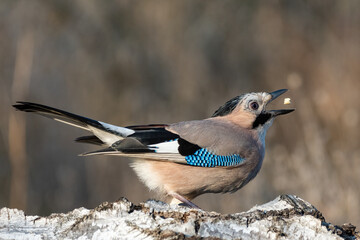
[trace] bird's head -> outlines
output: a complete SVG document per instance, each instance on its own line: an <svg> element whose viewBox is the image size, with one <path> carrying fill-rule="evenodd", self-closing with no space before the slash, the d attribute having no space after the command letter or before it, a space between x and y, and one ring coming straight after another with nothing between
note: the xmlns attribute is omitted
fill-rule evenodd
<svg viewBox="0 0 360 240"><path fill-rule="evenodd" d="M270 93L264 92L256 92L243 94L232 99L227 102L216 111L215 112L212 117L224 117L242 127L248 129L257 129L266 131L271 125L273 121L276 116L283 115L291 112L296 109L266 110L266 106L272 101L287 91L287 89L281 89Z"/></svg>

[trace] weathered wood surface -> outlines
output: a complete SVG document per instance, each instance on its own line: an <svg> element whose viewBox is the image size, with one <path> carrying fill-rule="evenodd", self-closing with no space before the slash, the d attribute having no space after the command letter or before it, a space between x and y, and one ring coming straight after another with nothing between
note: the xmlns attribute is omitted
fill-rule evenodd
<svg viewBox="0 0 360 240"><path fill-rule="evenodd" d="M170 206L164 203L152 200L138 205L133 204L124 198L114 203L104 203L92 210L80 208L64 214L52 214L46 217L32 216L26 216L22 210L4 208L0 209L0 239L139 239L175 239L194 238L229 239L353 239L359 238L359 234L351 224L345 224L341 227L327 223L321 213L312 205L293 195L282 195L270 202L253 208L246 212L223 215L215 212L209 212L178 206Z"/></svg>

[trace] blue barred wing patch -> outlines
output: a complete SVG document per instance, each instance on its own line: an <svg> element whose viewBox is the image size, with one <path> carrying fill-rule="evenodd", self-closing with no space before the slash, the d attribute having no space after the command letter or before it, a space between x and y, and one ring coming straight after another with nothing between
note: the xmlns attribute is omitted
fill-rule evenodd
<svg viewBox="0 0 360 240"><path fill-rule="evenodd" d="M239 157L241 156L237 154L229 155L223 156L225 155L216 155L207 150L207 149L202 148L198 150L197 150L194 154L186 156L185 159L189 165L204 167L228 166L232 166L237 165L244 161L246 159Z"/></svg>

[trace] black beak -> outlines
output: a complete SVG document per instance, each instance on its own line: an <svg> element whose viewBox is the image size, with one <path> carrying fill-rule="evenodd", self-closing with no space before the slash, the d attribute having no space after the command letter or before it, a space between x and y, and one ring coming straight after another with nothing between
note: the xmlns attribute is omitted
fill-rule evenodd
<svg viewBox="0 0 360 240"><path fill-rule="evenodd" d="M294 111L296 109L282 109L278 110L272 110L266 111L272 115L272 117L277 117L275 116L287 114ZM271 99L267 102L269 103L284 93L288 91L287 89L281 89L273 92L269 93L271 95Z"/></svg>
<svg viewBox="0 0 360 240"><path fill-rule="evenodd" d="M287 114L294 111L296 109L283 109L279 110L273 110L267 111L274 117L275 117L279 115L282 115Z"/></svg>
<svg viewBox="0 0 360 240"><path fill-rule="evenodd" d="M279 89L281 90L277 90L268 94L272 95L271 96L271 98L268 103L269 103L284 93L288 91L288 89Z"/></svg>

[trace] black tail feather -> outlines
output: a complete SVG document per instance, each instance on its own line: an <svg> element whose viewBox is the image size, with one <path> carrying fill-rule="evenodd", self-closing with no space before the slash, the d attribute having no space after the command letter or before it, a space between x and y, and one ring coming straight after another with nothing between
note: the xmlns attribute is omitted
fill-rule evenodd
<svg viewBox="0 0 360 240"><path fill-rule="evenodd" d="M98 121L94 120L81 116L68 112L62 110L36 103L18 101L15 105L12 106L18 110L27 112L31 112L39 114L52 119L59 119L85 128L89 125L106 131L106 130Z"/></svg>

